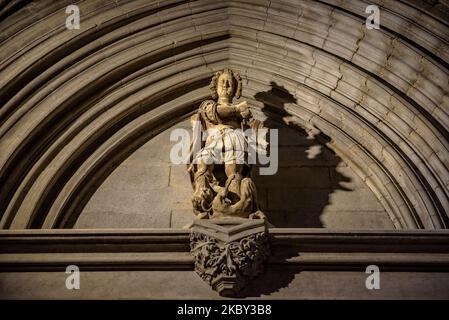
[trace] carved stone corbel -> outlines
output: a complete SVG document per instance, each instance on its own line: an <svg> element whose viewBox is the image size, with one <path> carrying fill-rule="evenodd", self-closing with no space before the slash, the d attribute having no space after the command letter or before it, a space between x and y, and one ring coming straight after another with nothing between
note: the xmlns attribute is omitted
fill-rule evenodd
<svg viewBox="0 0 449 320"><path fill-rule="evenodd" d="M239 291L252 279L261 273L265 261L269 255L269 248L268 233L265 220L261 219L254 220L244 219L230 219L204 220L196 220L193 225L190 240L191 252L195 258L195 272L216 291L222 296L233 296Z"/></svg>

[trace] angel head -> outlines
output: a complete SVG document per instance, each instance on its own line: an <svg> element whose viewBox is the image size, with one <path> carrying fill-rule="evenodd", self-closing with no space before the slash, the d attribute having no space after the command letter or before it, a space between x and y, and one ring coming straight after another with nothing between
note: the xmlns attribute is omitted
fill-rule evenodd
<svg viewBox="0 0 449 320"><path fill-rule="evenodd" d="M241 95L242 87L242 81L240 75L227 68L222 71L216 72L213 77L210 84L211 95L214 100L217 100L217 98L222 97L229 99L230 102L234 97L238 99Z"/></svg>

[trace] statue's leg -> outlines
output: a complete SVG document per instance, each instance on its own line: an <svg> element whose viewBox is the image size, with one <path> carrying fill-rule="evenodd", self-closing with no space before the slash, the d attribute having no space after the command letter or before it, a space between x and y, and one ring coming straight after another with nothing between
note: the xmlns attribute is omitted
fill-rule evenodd
<svg viewBox="0 0 449 320"><path fill-rule="evenodd" d="M242 201L241 203L240 212L241 212L249 216L243 216L252 219L265 219L265 214L261 211L259 209L257 195L256 186L251 178L247 177L242 180L241 187L241 197Z"/></svg>
<svg viewBox="0 0 449 320"><path fill-rule="evenodd" d="M213 164L208 164L203 161L200 161L197 166L197 170L194 177L195 181L194 185L195 189L192 198L192 202L194 211L198 218L202 219L207 217L209 213L212 204L213 196L213 190L210 184L210 179L206 176L213 173Z"/></svg>
<svg viewBox="0 0 449 320"><path fill-rule="evenodd" d="M207 164L202 158L197 165L197 169L196 176L199 176L204 174L207 172L211 174L212 174L214 168L214 164Z"/></svg>
<svg viewBox="0 0 449 320"><path fill-rule="evenodd" d="M240 164L232 163L229 164L225 164L225 172L228 180L232 179L231 180L228 190L229 190L228 198L234 203L238 201L240 198L240 185L242 178L242 173L244 165Z"/></svg>

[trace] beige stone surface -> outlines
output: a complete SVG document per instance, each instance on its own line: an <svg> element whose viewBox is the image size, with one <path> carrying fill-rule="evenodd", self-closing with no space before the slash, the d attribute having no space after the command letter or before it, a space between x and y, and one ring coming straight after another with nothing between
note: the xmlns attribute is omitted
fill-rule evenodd
<svg viewBox="0 0 449 320"><path fill-rule="evenodd" d="M112 174L106 179L87 204L76 223L75 228L99 228L120 227L143 228L166 228L171 227L180 228L188 223L194 217L190 202L192 190L185 164L176 165L170 162L170 151L176 142L170 142L170 136L171 130L177 128L183 128L190 131L189 121L185 120L160 134L155 137L136 151L116 168Z"/></svg>
<svg viewBox="0 0 449 320"><path fill-rule="evenodd" d="M222 298L215 292L199 277L193 271L145 271L93 272L81 270L79 290L68 290L65 286L65 280L68 275L63 272L17 272L0 273L0 298L7 299L140 299L218 299ZM288 272L278 269L271 269L262 274L258 279L266 284L263 289L257 288L257 282L247 288L243 294L250 299L380 299L449 299L449 275L445 273L411 272L382 272L380 284L381 290L367 290L365 286L367 275L364 271L298 271Z"/></svg>

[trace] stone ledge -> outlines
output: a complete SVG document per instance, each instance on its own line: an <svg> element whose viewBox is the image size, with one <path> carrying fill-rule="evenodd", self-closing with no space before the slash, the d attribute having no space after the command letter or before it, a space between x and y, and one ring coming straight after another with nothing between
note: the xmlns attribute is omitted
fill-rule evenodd
<svg viewBox="0 0 449 320"><path fill-rule="evenodd" d="M118 230L22 230L0 231L0 271L59 271L71 264L75 264L87 270L193 270L193 259L189 254L189 230L161 229L120 229ZM287 229L269 228L272 255L268 262L270 267L289 266L306 270L351 270L364 268L369 264L375 264L396 271L443 271L449 269L449 231L444 230L432 231L411 230L407 231L387 231L381 230L359 231L349 231L322 229L303 229L297 228Z"/></svg>

